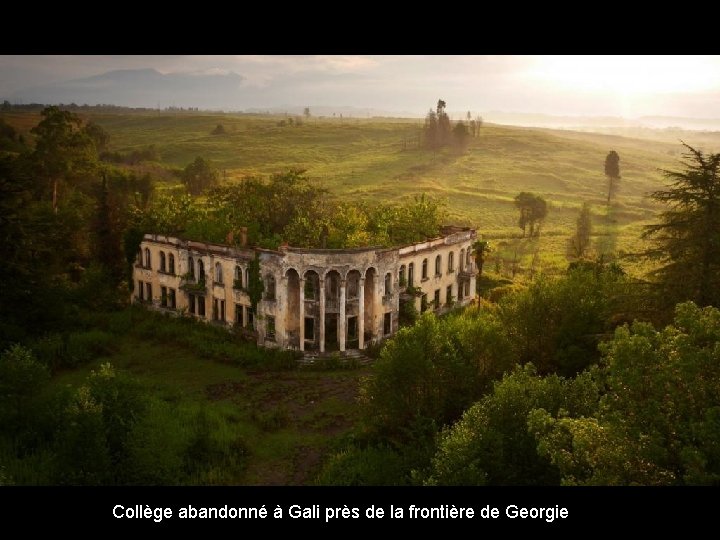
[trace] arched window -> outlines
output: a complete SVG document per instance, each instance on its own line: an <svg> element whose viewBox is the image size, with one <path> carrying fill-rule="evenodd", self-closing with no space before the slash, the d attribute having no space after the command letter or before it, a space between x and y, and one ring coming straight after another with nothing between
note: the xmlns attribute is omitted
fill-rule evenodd
<svg viewBox="0 0 720 540"><path fill-rule="evenodd" d="M448 273L453 272L454 270L454 252L451 251L448 256Z"/></svg>
<svg viewBox="0 0 720 540"><path fill-rule="evenodd" d="M239 289L243 288L243 275L242 268L238 265L235 266L234 277L234 288Z"/></svg>
<svg viewBox="0 0 720 540"><path fill-rule="evenodd" d="M414 285L414 263L410 263L408 266L408 287L413 287Z"/></svg>
<svg viewBox="0 0 720 540"><path fill-rule="evenodd" d="M223 276L222 267L221 265L218 261L215 265L215 282L221 284L223 283Z"/></svg>
<svg viewBox="0 0 720 540"><path fill-rule="evenodd" d="M422 278L423 280L428 278L428 260L427 258L423 260L422 265Z"/></svg>
<svg viewBox="0 0 720 540"><path fill-rule="evenodd" d="M435 261L435 275L440 277L441 273L441 256L437 254Z"/></svg>
<svg viewBox="0 0 720 540"><path fill-rule="evenodd" d="M150 269L151 267L151 257L150 250L147 248L145 248L145 268Z"/></svg>
<svg viewBox="0 0 720 540"><path fill-rule="evenodd" d="M459 270L461 273L464 269L465 259L465 249L461 249L459 259Z"/></svg>
<svg viewBox="0 0 720 540"><path fill-rule="evenodd" d="M202 259L198 259L198 266L197 279L202 282L206 281L205 280L205 274L204 263Z"/></svg>
<svg viewBox="0 0 720 540"><path fill-rule="evenodd" d="M189 278L194 279L195 277L195 272L194 261L193 257L189 257L188 262L188 274Z"/></svg>
<svg viewBox="0 0 720 540"><path fill-rule="evenodd" d="M406 269L405 265L401 265L399 272L399 276L398 277L400 286L403 287L406 285L406 281L405 274Z"/></svg>
<svg viewBox="0 0 720 540"><path fill-rule="evenodd" d="M275 277L269 274L266 276L265 293L265 300L275 300Z"/></svg>
<svg viewBox="0 0 720 540"><path fill-rule="evenodd" d="M249 268L246 268L245 271L245 281L246 287L250 287L250 281L249 272Z"/></svg>
<svg viewBox="0 0 720 540"><path fill-rule="evenodd" d="M392 278L391 273L387 273L385 277L385 284L384 282L385 288L385 295L390 295L392 292L391 288L391 284Z"/></svg>
<svg viewBox="0 0 720 540"><path fill-rule="evenodd" d="M160 272L166 273L166 257L164 251L160 251Z"/></svg>
<svg viewBox="0 0 720 540"><path fill-rule="evenodd" d="M174 275L175 275L175 259L173 254L169 254L168 263L168 273Z"/></svg>

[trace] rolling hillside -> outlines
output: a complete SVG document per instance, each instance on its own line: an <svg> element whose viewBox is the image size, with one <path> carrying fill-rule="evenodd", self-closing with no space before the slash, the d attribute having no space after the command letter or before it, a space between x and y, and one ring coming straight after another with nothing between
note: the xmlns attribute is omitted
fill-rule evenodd
<svg viewBox="0 0 720 540"><path fill-rule="evenodd" d="M660 168L677 168L682 150L680 143L585 132L486 125L463 153L451 149L436 153L419 148L421 121L395 119L309 118L300 126L280 125L286 117L195 113L94 114L90 118L111 133L110 150L124 152L155 144L166 167L184 167L199 154L214 161L229 182L247 175L268 174L292 167L303 168L340 198L351 200L391 200L424 192L446 199L450 221L476 226L480 233L500 247L494 252L504 258L498 269L511 258L522 257L520 266L527 268L535 253L535 270L555 271L565 266L565 242L573 230L577 213L584 200L593 205L595 239L606 251L635 252L643 245L638 239L642 226L652 220L658 209L646 196L664 184ZM550 211L539 240L521 240L512 198L522 190L542 194L550 202ZM612 148L620 154L623 180L610 216L605 204L606 184L603 169L605 156ZM29 115L6 115L7 121L26 131L34 124ZM226 135L210 135L218 123L224 125ZM644 269L631 261L629 267L639 274ZM693 132L685 132L687 142L693 144ZM698 140L704 140L708 134L697 134Z"/></svg>

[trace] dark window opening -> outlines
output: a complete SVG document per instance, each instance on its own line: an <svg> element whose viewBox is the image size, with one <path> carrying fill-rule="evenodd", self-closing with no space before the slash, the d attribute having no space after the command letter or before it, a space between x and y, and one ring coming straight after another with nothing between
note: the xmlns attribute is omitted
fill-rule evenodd
<svg viewBox="0 0 720 540"><path fill-rule="evenodd" d="M205 306L205 297L201 296L197 296L198 311L198 315L202 317L205 317L206 313Z"/></svg>
<svg viewBox="0 0 720 540"><path fill-rule="evenodd" d="M358 318L355 316L348 318L348 327L347 340L354 340L358 339Z"/></svg>
<svg viewBox="0 0 720 540"><path fill-rule="evenodd" d="M188 295L189 305L189 312L194 315L196 312L196 300L194 295L190 294Z"/></svg>
<svg viewBox="0 0 720 540"><path fill-rule="evenodd" d="M266 316L266 338L274 340L275 338L275 317L271 316Z"/></svg>
<svg viewBox="0 0 720 540"><path fill-rule="evenodd" d="M240 304L235 304L235 324L238 326L243 327L243 319L244 321L243 314L244 306Z"/></svg>
<svg viewBox="0 0 720 540"><path fill-rule="evenodd" d="M447 305L452 304L453 300L452 289L452 285L448 285L446 291L446 301Z"/></svg>
<svg viewBox="0 0 720 540"><path fill-rule="evenodd" d="M440 307L440 289L436 289L434 295L434 309L439 309Z"/></svg>
<svg viewBox="0 0 720 540"><path fill-rule="evenodd" d="M385 290L385 295L389 295L392 293L392 289L391 284L392 277L390 273L387 273L385 277L385 284L384 282Z"/></svg>
<svg viewBox="0 0 720 540"><path fill-rule="evenodd" d="M316 298L315 289L315 285L313 280L309 278L306 278L304 284L304 298L308 300L315 300Z"/></svg>
<svg viewBox="0 0 720 540"><path fill-rule="evenodd" d="M160 272L166 273L166 256L164 252L160 250Z"/></svg>
<svg viewBox="0 0 720 540"><path fill-rule="evenodd" d="M314 341L315 337L314 332L315 323L314 325L315 319L312 317L305 317L304 326L304 340Z"/></svg>
<svg viewBox="0 0 720 540"><path fill-rule="evenodd" d="M275 277L269 274L266 278L266 283L265 300L275 300L276 296Z"/></svg>
<svg viewBox="0 0 720 540"><path fill-rule="evenodd" d="M426 259L424 259L422 263L422 279L427 279L428 277L428 260Z"/></svg>
<svg viewBox="0 0 720 540"><path fill-rule="evenodd" d="M167 307L168 303L168 299L167 288L163 286L161 288L161 306L163 307Z"/></svg>
<svg viewBox="0 0 720 540"><path fill-rule="evenodd" d="M143 281L138 280L138 296L140 301L144 301L144 285Z"/></svg>
<svg viewBox="0 0 720 540"><path fill-rule="evenodd" d="M390 313L385 313L384 315L383 328L384 335L389 335L391 332L391 320L392 314Z"/></svg>
<svg viewBox="0 0 720 540"><path fill-rule="evenodd" d="M168 263L168 273L174 275L175 275L175 259L173 254L169 254Z"/></svg>
<svg viewBox="0 0 720 540"><path fill-rule="evenodd" d="M424 313L428 308L427 294L423 294L421 297L421 313Z"/></svg>
<svg viewBox="0 0 720 540"><path fill-rule="evenodd" d="M435 275L440 277L441 273L441 257L439 254L436 258L435 263Z"/></svg>
<svg viewBox="0 0 720 540"><path fill-rule="evenodd" d="M176 290L171 288L168 291L169 306L173 309L176 309Z"/></svg>
<svg viewBox="0 0 720 540"><path fill-rule="evenodd" d="M146 283L146 299L148 302L152 302L152 287L151 283Z"/></svg>

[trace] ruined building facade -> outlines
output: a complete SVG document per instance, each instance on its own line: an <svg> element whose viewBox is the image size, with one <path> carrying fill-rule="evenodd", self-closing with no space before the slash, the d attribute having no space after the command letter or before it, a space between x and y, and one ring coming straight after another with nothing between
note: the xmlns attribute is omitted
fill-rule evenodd
<svg viewBox="0 0 720 540"><path fill-rule="evenodd" d="M277 250L235 247L201 242L160 235L145 234L133 273L134 285L132 300L158 310L175 312L229 326L234 325L256 332L259 345L320 352L336 350L362 349L395 333L398 328L401 302L411 302L419 313L430 309L441 313L454 305L465 305L475 298L476 270L471 248L477 237L473 229L450 227L444 229L442 237L397 248L305 249L284 246ZM250 279L249 262L259 255L260 277L264 283L264 292L254 314L247 288Z"/></svg>

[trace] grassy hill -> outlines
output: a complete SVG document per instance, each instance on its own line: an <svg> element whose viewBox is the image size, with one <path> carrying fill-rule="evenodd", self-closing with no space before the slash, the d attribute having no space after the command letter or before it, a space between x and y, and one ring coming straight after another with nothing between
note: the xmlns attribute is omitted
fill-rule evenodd
<svg viewBox="0 0 720 540"><path fill-rule="evenodd" d="M392 200L425 192L446 200L450 221L474 226L496 245L495 255L502 260L489 262L506 274L517 256L522 273L534 265L534 270L555 271L566 266L565 249L567 237L572 234L578 210L585 200L593 205L595 241L606 251L633 252L643 247L637 238L659 209L646 196L664 184L659 168L676 168L682 147L662 137L643 139L608 134L486 125L463 153L449 149L436 153L419 148L421 121L400 119L310 118L300 126L280 125L286 117L195 113L144 113L140 114L100 114L89 117L111 133L110 150L125 152L155 144L166 167L183 167L199 155L211 159L222 171L229 182L247 175L268 174L292 167L304 168L334 194L345 200ZM545 196L551 206L540 240L521 240L512 198L521 191L532 191ZM620 154L622 178L620 190L609 216L605 203L606 181L603 172L604 158L612 148ZM26 132L33 123L29 115L6 115L7 120ZM687 142L707 141L708 134L685 132ZM632 271L640 274L646 269L633 262L627 263ZM227 133L213 136L211 131L221 123Z"/></svg>

